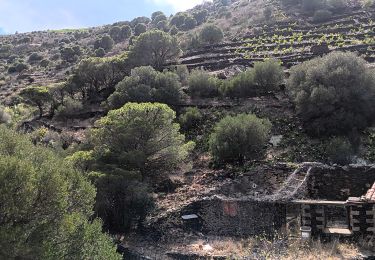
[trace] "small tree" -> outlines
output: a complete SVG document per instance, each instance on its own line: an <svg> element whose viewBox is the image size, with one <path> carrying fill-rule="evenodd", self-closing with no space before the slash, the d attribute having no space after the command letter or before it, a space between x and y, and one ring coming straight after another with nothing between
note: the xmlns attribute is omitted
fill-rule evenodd
<svg viewBox="0 0 375 260"><path fill-rule="evenodd" d="M104 50L109 51L113 48L114 44L114 42L112 38L108 35L106 35L95 41L94 46L95 49L103 48Z"/></svg>
<svg viewBox="0 0 375 260"><path fill-rule="evenodd" d="M210 151L214 159L218 163L238 163L242 164L247 160L255 159L259 156L267 143L271 127L271 123L266 119L261 119L252 114L241 114L234 117L228 116L223 119L218 123L216 125L213 132L210 137L209 143Z"/></svg>
<svg viewBox="0 0 375 260"><path fill-rule="evenodd" d="M118 108L129 102L162 102L168 104L176 104L180 101L181 95L181 86L177 74L170 72L158 72L148 65L147 67L139 67L132 70L130 76L126 77L116 86L116 90L108 99L109 106L112 108Z"/></svg>
<svg viewBox="0 0 375 260"><path fill-rule="evenodd" d="M147 31L147 26L145 24L141 23L140 23L136 25L134 31L135 36L138 36Z"/></svg>
<svg viewBox="0 0 375 260"><path fill-rule="evenodd" d="M110 111L107 116L99 120L96 124L97 128L92 130L92 137L91 141L94 145L96 155L108 162L114 164L123 169L140 171L144 177L153 175L175 167L186 158L191 147L192 143L185 143L185 139L183 135L179 133L179 125L174 122L176 113L165 104L151 103L129 103L119 109Z"/></svg>
<svg viewBox="0 0 375 260"><path fill-rule="evenodd" d="M275 60L267 60L263 62L256 62L254 65L254 83L258 85L258 87L264 91L265 92L270 91L277 90L280 85L283 81L284 77L284 73L282 68L280 62Z"/></svg>
<svg viewBox="0 0 375 260"><path fill-rule="evenodd" d="M203 70L195 70L190 74L188 83L189 85L189 91L191 96L194 97L204 97L202 98L214 97L218 95L218 79L212 76L207 72Z"/></svg>
<svg viewBox="0 0 375 260"><path fill-rule="evenodd" d="M28 87L24 89L23 89L20 94L23 98L25 102L38 107L39 111L39 117L41 118L43 115L45 105L51 102L51 98L48 87Z"/></svg>
<svg viewBox="0 0 375 260"><path fill-rule="evenodd" d="M110 30L110 32L109 33L111 38L116 42L120 42L122 40L121 29L119 26L113 26Z"/></svg>
<svg viewBox="0 0 375 260"><path fill-rule="evenodd" d="M330 139L326 147L326 152L328 159L331 163L336 163L341 165L345 165L350 163L352 162L352 158L354 154L353 148L350 142L347 138L341 137L335 137L331 139Z"/></svg>
<svg viewBox="0 0 375 260"><path fill-rule="evenodd" d="M179 121L181 125L184 130L189 130L196 127L202 122L203 116L199 109L195 107L190 107L186 109L184 113L180 115L179 120Z"/></svg>
<svg viewBox="0 0 375 260"><path fill-rule="evenodd" d="M179 57L180 51L179 45L176 39L167 33L159 30L152 30L145 33L141 34L130 49L129 58L135 67L138 66L145 66L150 65L154 67L155 69L160 70L167 61L174 61Z"/></svg>
<svg viewBox="0 0 375 260"><path fill-rule="evenodd" d="M353 53L348 53L334 52L323 57L314 59L303 63L292 68L290 77L288 83L290 94L296 106L297 113L302 120L307 131L315 135L337 135L350 133L354 130L360 130L365 128L372 122L375 109L375 77L373 71L368 68L365 61Z"/></svg>
<svg viewBox="0 0 375 260"><path fill-rule="evenodd" d="M193 15L195 19L196 20L198 25L200 25L204 23L207 19L208 15L208 11L206 9L202 9L202 10L197 11L193 13Z"/></svg>
<svg viewBox="0 0 375 260"><path fill-rule="evenodd" d="M214 25L208 25L204 27L200 33L200 39L205 43L211 44L215 43L218 43L222 41L224 37L222 30L218 27Z"/></svg>
<svg viewBox="0 0 375 260"><path fill-rule="evenodd" d="M125 25L121 27L121 30L120 35L122 40L123 40L127 39L131 37L132 33L131 27L127 25Z"/></svg>
<svg viewBox="0 0 375 260"><path fill-rule="evenodd" d="M96 194L95 189L85 178L68 163L63 160L49 149L33 145L30 141L28 136L22 136L4 127L0 127L0 199L1 211L0 232L1 236L0 243L0 259L67 259L90 259L91 258L117 260L122 258L116 253L116 249L110 238L101 232L101 222L97 220L91 222L92 210Z"/></svg>
<svg viewBox="0 0 375 260"><path fill-rule="evenodd" d="M189 15L190 16L186 16L183 27L184 27L185 30L190 30L196 27L197 26L197 22L194 17L193 17Z"/></svg>

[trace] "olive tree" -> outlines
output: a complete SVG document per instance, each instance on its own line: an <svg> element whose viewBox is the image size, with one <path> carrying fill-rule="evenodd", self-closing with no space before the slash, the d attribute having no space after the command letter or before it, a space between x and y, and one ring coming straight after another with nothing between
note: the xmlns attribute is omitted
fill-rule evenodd
<svg viewBox="0 0 375 260"><path fill-rule="evenodd" d="M261 153L268 140L271 127L271 124L268 119L261 119L252 114L240 114L234 117L230 116L226 117L216 124L209 140L209 145L210 151L214 159L218 163L237 163L242 164L247 160L254 159L258 157Z"/></svg>
<svg viewBox="0 0 375 260"><path fill-rule="evenodd" d="M134 64L135 67L140 66L152 65L155 69L160 70L167 61L175 61L179 56L181 51L178 43L176 39L167 33L159 30L152 30L147 32L140 35L135 41L133 45L130 50L129 57L130 61Z"/></svg>
<svg viewBox="0 0 375 260"><path fill-rule="evenodd" d="M364 60L353 53L334 52L323 57L314 59L303 63L292 68L290 77L288 83L288 87L291 97L295 104L297 112L308 132L315 135L334 135L347 134L355 130L360 130L365 128L372 122L375 109L375 75L372 70L368 68Z"/></svg>

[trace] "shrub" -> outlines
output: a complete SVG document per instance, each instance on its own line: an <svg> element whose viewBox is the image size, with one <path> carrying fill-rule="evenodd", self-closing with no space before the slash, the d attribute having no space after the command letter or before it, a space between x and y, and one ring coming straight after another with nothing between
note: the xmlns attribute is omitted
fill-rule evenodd
<svg viewBox="0 0 375 260"><path fill-rule="evenodd" d="M153 18L152 22L154 25L158 24L158 23L163 21L167 22L167 16L166 18L165 14L162 13Z"/></svg>
<svg viewBox="0 0 375 260"><path fill-rule="evenodd" d="M159 21L156 26L157 29L162 31L167 32L169 28L168 26L168 22L164 20L163 21Z"/></svg>
<svg viewBox="0 0 375 260"><path fill-rule="evenodd" d="M120 35L122 40L123 40L127 39L131 37L132 33L131 27L127 25L125 25L121 27L121 30Z"/></svg>
<svg viewBox="0 0 375 260"><path fill-rule="evenodd" d="M118 108L129 102L163 102L167 104L175 104L179 102L181 95L181 85L178 77L175 73L169 72L158 72L148 65L147 67L139 67L132 70L130 76L124 78L116 87L115 91L108 99L109 106L112 108Z"/></svg>
<svg viewBox="0 0 375 260"><path fill-rule="evenodd" d="M168 61L174 61L178 58L181 51L178 43L176 38L162 31L158 30L152 30L147 32L140 35L135 41L133 45L130 49L129 58L134 66L145 66L150 65L159 70L162 69L164 64Z"/></svg>
<svg viewBox="0 0 375 260"><path fill-rule="evenodd" d="M65 61L69 62L73 62L77 61L79 56L82 54L81 50L79 46L74 46L72 47L64 47L60 48L60 50L61 58Z"/></svg>
<svg viewBox="0 0 375 260"><path fill-rule="evenodd" d="M220 92L222 96L225 96L235 98L248 97L255 96L259 93L255 85L254 80L254 71L251 69L249 69L244 72L242 72L229 80L224 81L222 85L220 87Z"/></svg>
<svg viewBox="0 0 375 260"><path fill-rule="evenodd" d="M170 25L172 26L176 26L178 29L182 29L185 22L185 19L187 15L185 14L187 13L179 12L174 15L170 21Z"/></svg>
<svg viewBox="0 0 375 260"><path fill-rule="evenodd" d="M210 44L217 43L221 42L223 40L224 36L222 30L218 27L214 25L207 25L201 30L200 34L200 38L202 42Z"/></svg>
<svg viewBox="0 0 375 260"><path fill-rule="evenodd" d="M256 62L254 66L254 83L257 84L258 88L265 92L277 90L280 85L283 81L284 77L284 73L282 68L280 62L275 60L267 60L263 62Z"/></svg>
<svg viewBox="0 0 375 260"><path fill-rule="evenodd" d="M188 84L189 84L189 91L191 96L194 97L200 97L205 98L214 97L218 95L218 79L212 76L207 72L203 70L195 70L190 73Z"/></svg>
<svg viewBox="0 0 375 260"><path fill-rule="evenodd" d="M5 111L5 109L0 106L0 124L6 124L10 122L11 118L9 114Z"/></svg>
<svg viewBox="0 0 375 260"><path fill-rule="evenodd" d="M202 9L202 10L197 11L193 13L193 15L197 23L197 25L203 24L207 19L208 15L208 11L206 9Z"/></svg>
<svg viewBox="0 0 375 260"><path fill-rule="evenodd" d="M304 12L313 13L317 10L322 9L326 9L325 0L302 0L302 9Z"/></svg>
<svg viewBox="0 0 375 260"><path fill-rule="evenodd" d="M189 15L190 16L186 16L186 19L185 17L183 28L186 30L190 30L196 27L197 26L197 22L194 17L193 17Z"/></svg>
<svg viewBox="0 0 375 260"><path fill-rule="evenodd" d="M116 42L120 42L122 40L121 33L121 28L118 26L114 26L110 29L109 33L110 37Z"/></svg>
<svg viewBox="0 0 375 260"><path fill-rule="evenodd" d="M180 121L181 127L185 130L189 130L197 127L199 123L201 123L203 118L202 114L198 108L194 107L190 107L185 110L185 113L181 114L179 118L179 123Z"/></svg>
<svg viewBox="0 0 375 260"><path fill-rule="evenodd" d="M56 117L60 119L66 119L74 117L77 113L81 112L83 108L83 104L80 101L72 99L73 98L67 97L66 97L63 104L60 105L57 109L56 113Z"/></svg>
<svg viewBox="0 0 375 260"><path fill-rule="evenodd" d="M30 67L26 64L22 63L17 63L12 66L8 68L8 72L11 73L17 73L15 72L19 73L23 72L23 71L28 69Z"/></svg>
<svg viewBox="0 0 375 260"><path fill-rule="evenodd" d="M173 25L170 29L170 31L169 31L171 35L177 35L179 31L177 27Z"/></svg>
<svg viewBox="0 0 375 260"><path fill-rule="evenodd" d="M96 49L103 48L104 50L109 51L113 48L114 42L112 38L108 35L106 35L102 37L101 38L96 40L94 44L94 48Z"/></svg>
<svg viewBox="0 0 375 260"><path fill-rule="evenodd" d="M43 58L43 56L37 53L33 53L29 56L28 61L31 63L38 61L41 61Z"/></svg>
<svg viewBox="0 0 375 260"><path fill-rule="evenodd" d="M353 148L351 144L347 138L341 137L333 137L328 143L326 148L326 152L328 160L332 163L341 164L339 165L344 165L348 164L352 162L352 158L354 154Z"/></svg>
<svg viewBox="0 0 375 260"><path fill-rule="evenodd" d="M217 123L212 134L211 135L209 141L209 148L215 162L220 163L238 163L242 164L247 160L255 159L259 156L267 143L271 127L271 123L266 119L261 119L252 114L241 114L234 117L228 116Z"/></svg>
<svg viewBox="0 0 375 260"><path fill-rule="evenodd" d="M42 62L41 60L39 65L44 68L48 67L48 66L50 63L51 62L47 59L43 59Z"/></svg>
<svg viewBox="0 0 375 260"><path fill-rule="evenodd" d="M106 52L103 48L99 48L95 50L95 56L98 57L104 57L106 53Z"/></svg>
<svg viewBox="0 0 375 260"><path fill-rule="evenodd" d="M296 106L297 113L302 120L307 131L315 135L337 135L349 133L355 129L360 130L365 128L372 122L375 109L375 75L366 65L366 61L352 53L348 53L334 52L323 57L308 61L296 66L291 69L291 75L288 81L288 87L292 98Z"/></svg>
<svg viewBox="0 0 375 260"><path fill-rule="evenodd" d="M324 22L329 20L332 16L332 12L331 12L328 10L318 10L314 12L313 21L316 22Z"/></svg>
<svg viewBox="0 0 375 260"><path fill-rule="evenodd" d="M147 31L147 26L145 24L141 23L137 24L134 30L135 37L136 36L138 36Z"/></svg>

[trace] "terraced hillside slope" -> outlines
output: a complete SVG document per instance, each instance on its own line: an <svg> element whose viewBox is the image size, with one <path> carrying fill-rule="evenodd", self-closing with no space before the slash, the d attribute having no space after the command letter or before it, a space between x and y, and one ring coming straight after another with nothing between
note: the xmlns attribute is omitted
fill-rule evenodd
<svg viewBox="0 0 375 260"><path fill-rule="evenodd" d="M211 70L219 70L227 68L234 65L251 66L257 61L262 61L269 58L274 58L280 60L284 66L288 68L302 62L332 51L346 51L357 52L369 62L375 62L375 9L367 10L353 10L345 14L334 16L328 22L322 23L309 23L305 21L296 21L278 22L269 25L265 24L253 28L253 32L245 34L243 37L236 37L224 43L215 44L204 47L198 50L191 50L186 52L180 59L181 64L187 65L189 69L199 68L203 68Z"/></svg>

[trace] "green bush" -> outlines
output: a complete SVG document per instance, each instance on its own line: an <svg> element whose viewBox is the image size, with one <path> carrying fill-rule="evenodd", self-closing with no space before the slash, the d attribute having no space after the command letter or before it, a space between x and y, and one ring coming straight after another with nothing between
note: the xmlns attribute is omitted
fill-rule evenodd
<svg viewBox="0 0 375 260"><path fill-rule="evenodd" d="M314 12L313 21L316 22L325 22L329 20L332 16L332 12L328 10L318 10Z"/></svg>
<svg viewBox="0 0 375 260"><path fill-rule="evenodd" d="M96 122L96 128L91 130L90 141L94 147L94 153L103 164L111 164L126 171L139 171L143 177L157 177L157 175L174 168L187 157L188 153L192 147L193 143L185 143L185 138L180 132L180 126L174 122L176 118L175 112L166 105L157 103L128 103L121 108L110 111L107 116ZM104 170L110 169L105 167Z"/></svg>
<svg viewBox="0 0 375 260"><path fill-rule="evenodd" d="M104 259L117 260L122 258L116 252L116 248L109 237L102 233L101 221L93 218L92 213L96 192L92 184L68 163L49 149L33 145L30 141L28 136L22 136L4 127L0 127L0 200L2 219L0 223L0 259L66 259L69 254L69 259L90 259L94 256L98 259Z"/></svg>
<svg viewBox="0 0 375 260"><path fill-rule="evenodd" d="M202 42L210 44L218 43L222 41L224 37L223 31L218 27L214 25L207 25L201 30L200 34L200 38Z"/></svg>
<svg viewBox="0 0 375 260"><path fill-rule="evenodd" d="M23 72L23 71L28 69L29 67L28 65L21 62L22 63L16 63L8 68L8 72L11 73L19 73Z"/></svg>
<svg viewBox="0 0 375 260"><path fill-rule="evenodd" d="M77 113L81 112L83 108L83 104L79 100L75 100L69 97L67 97L66 99L65 97L64 103L58 107L55 116L59 119L66 119L74 117Z"/></svg>
<svg viewBox="0 0 375 260"><path fill-rule="evenodd" d="M266 60L263 62L256 62L254 65L254 82L258 87L258 89L260 89L265 92L278 90L280 85L283 81L284 77L284 73L281 65L279 61L270 59L271 60Z"/></svg>
<svg viewBox="0 0 375 260"><path fill-rule="evenodd" d="M288 81L288 87L291 96L296 106L297 113L303 122L306 129L309 133L316 135L338 135L350 133L354 130L362 130L371 124L375 110L375 74L368 67L364 60L353 53L334 52L323 57L314 59L303 63L292 68L290 77Z"/></svg>
<svg viewBox="0 0 375 260"><path fill-rule="evenodd" d="M225 81L220 88L220 93L224 96L239 98L244 97L251 97L264 94L273 91L277 91L284 78L284 73L282 68L279 62L275 60L267 60L263 62L257 62L254 64L254 68L251 68L245 71L240 73L229 80Z"/></svg>
<svg viewBox="0 0 375 260"><path fill-rule="evenodd" d="M102 48L106 51L110 51L113 47L114 46L114 42L112 38L108 35L104 35L99 39L96 40L94 44L94 48L97 49Z"/></svg>
<svg viewBox="0 0 375 260"><path fill-rule="evenodd" d="M171 19L170 22L170 26L175 26L179 29L183 29L183 26L185 22L185 17L186 19L187 14L182 12L178 12L180 13L176 13Z"/></svg>
<svg viewBox="0 0 375 260"><path fill-rule="evenodd" d="M162 31L158 30L152 30L141 34L135 41L129 52L129 58L132 63L133 67L151 65L156 69L161 70L167 61L173 62L173 61L177 60L181 51L178 43L176 38Z"/></svg>
<svg viewBox="0 0 375 260"><path fill-rule="evenodd" d="M147 26L145 24L141 23L140 23L136 25L134 31L135 36L138 36L147 31Z"/></svg>
<svg viewBox="0 0 375 260"><path fill-rule="evenodd" d="M242 72L229 80L224 81L223 83L220 87L220 92L222 96L228 96L226 97L236 98L256 96L258 93L258 91L255 85L254 80L254 71L251 69L249 69L244 72Z"/></svg>
<svg viewBox="0 0 375 260"><path fill-rule="evenodd" d="M164 71L166 72L158 72L148 65L147 67L139 67L132 70L130 76L124 78L121 82L117 84L115 92L108 98L108 103L111 108L118 108L129 102L162 102L168 104L175 104L179 103L181 96L181 85L178 77L175 73Z"/></svg>
<svg viewBox="0 0 375 260"><path fill-rule="evenodd" d="M326 152L329 162L338 164L343 165L349 164L352 162L353 154L354 156L354 151L352 146L348 139L343 137L333 137L328 143L326 147Z"/></svg>
<svg viewBox="0 0 375 260"><path fill-rule="evenodd" d="M4 124L4 123L6 124L10 122L11 118L9 114L5 111L5 109L0 106L0 124Z"/></svg>
<svg viewBox="0 0 375 260"><path fill-rule="evenodd" d="M252 114L241 114L234 117L228 116L223 119L218 123L216 125L213 132L210 137L209 142L209 148L215 162L220 163L238 163L243 164L245 161L255 159L261 155L268 140L271 127L271 123L266 119L261 119Z"/></svg>
<svg viewBox="0 0 375 260"><path fill-rule="evenodd" d="M41 55L37 53L32 53L29 57L28 59L29 63L38 62L36 61L41 61L43 59L43 55Z"/></svg>
<svg viewBox="0 0 375 260"><path fill-rule="evenodd" d="M45 68L49 66L50 62L48 59L45 59L41 60L39 64L41 67Z"/></svg>
<svg viewBox="0 0 375 260"><path fill-rule="evenodd" d="M189 15L185 17L183 28L186 30L190 30L196 27L197 26L197 22L194 17L193 17Z"/></svg>
<svg viewBox="0 0 375 260"><path fill-rule="evenodd" d="M104 57L106 53L106 52L103 48L99 48L95 50L95 56L98 57Z"/></svg>
<svg viewBox="0 0 375 260"><path fill-rule="evenodd" d="M180 124L183 129L188 131L189 130L195 128L202 122L203 116L199 109L195 107L190 107L186 109L184 113L180 115L179 120Z"/></svg>
<svg viewBox="0 0 375 260"><path fill-rule="evenodd" d="M192 97L199 97L206 98L218 96L218 79L212 76L207 72L203 70L193 70L190 75L188 80L189 88L189 92Z"/></svg>

